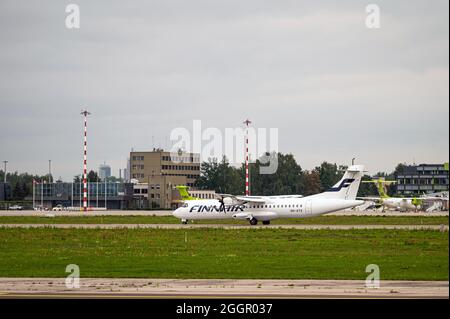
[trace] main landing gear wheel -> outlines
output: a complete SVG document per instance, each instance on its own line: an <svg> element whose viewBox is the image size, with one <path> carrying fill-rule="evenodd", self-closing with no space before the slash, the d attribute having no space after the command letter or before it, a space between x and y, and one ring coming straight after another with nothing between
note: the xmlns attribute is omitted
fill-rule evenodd
<svg viewBox="0 0 450 319"><path fill-rule="evenodd" d="M262 225L270 225L270 220L265 221L261 222L264 224Z"/></svg>
<svg viewBox="0 0 450 319"><path fill-rule="evenodd" d="M252 225L257 225L257 221L258 223L257 219L253 218L249 220L251 226Z"/></svg>

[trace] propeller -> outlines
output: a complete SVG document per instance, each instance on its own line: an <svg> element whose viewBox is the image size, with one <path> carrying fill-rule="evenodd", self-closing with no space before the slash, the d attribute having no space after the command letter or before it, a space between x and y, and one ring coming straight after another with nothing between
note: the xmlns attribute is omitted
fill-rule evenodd
<svg viewBox="0 0 450 319"><path fill-rule="evenodd" d="M221 204L219 210L220 211L226 212L225 211L225 206L224 199L225 198L221 197L218 199Z"/></svg>

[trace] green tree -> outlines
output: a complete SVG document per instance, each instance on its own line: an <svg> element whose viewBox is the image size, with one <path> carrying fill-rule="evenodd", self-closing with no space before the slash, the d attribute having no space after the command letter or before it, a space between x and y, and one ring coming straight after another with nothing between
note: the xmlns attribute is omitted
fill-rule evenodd
<svg viewBox="0 0 450 319"><path fill-rule="evenodd" d="M239 194L243 194L244 184L243 186L243 181L237 169L231 166L230 165L225 155L219 163L216 159L211 159L207 162L203 162L201 165L201 172L200 176L197 180L195 186L201 189L212 189L219 193Z"/></svg>
<svg viewBox="0 0 450 319"><path fill-rule="evenodd" d="M274 195L279 195L302 194L305 187L302 168L296 161L293 154L271 153L268 158L255 160L257 161L250 166L251 192L252 195L261 195L265 196ZM277 160L278 165L277 170L272 174L261 174L261 168L268 162L272 163ZM244 172L245 167L243 166L242 171Z"/></svg>
<svg viewBox="0 0 450 319"><path fill-rule="evenodd" d="M404 171L407 166L407 165L400 163L398 163L393 173L391 174L397 176L399 174L405 173L404 172Z"/></svg>
<svg viewBox="0 0 450 319"><path fill-rule="evenodd" d="M93 182L99 182L100 180L99 176L98 176L97 172L96 172L92 170L90 170L87 176L87 181L92 183Z"/></svg>
<svg viewBox="0 0 450 319"><path fill-rule="evenodd" d="M363 181L360 185L357 196L360 197L375 196L379 196L377 188L375 183L372 182L368 183L363 183ZM363 175L362 179L360 180L365 181L372 181L373 179L371 176L367 175Z"/></svg>
<svg viewBox="0 0 450 319"><path fill-rule="evenodd" d="M332 164L325 161L320 166L315 168L315 170L319 173L321 185L321 191L325 191L327 190L337 183L342 177L346 167L345 166L341 166L338 168L337 164Z"/></svg>
<svg viewBox="0 0 450 319"><path fill-rule="evenodd" d="M307 196L310 195L316 194L320 192L322 187L321 186L320 175L318 171L316 170L311 170L313 171L308 171L304 172L304 182L305 186L303 195Z"/></svg>

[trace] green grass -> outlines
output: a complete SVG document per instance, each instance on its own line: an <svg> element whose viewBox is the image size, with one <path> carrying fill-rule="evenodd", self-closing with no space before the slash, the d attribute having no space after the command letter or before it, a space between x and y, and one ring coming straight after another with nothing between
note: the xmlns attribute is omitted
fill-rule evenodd
<svg viewBox="0 0 450 319"><path fill-rule="evenodd" d="M66 277L65 268L68 264L79 264L82 277L173 278L211 278L336 279L366 279L365 267L370 264L380 265L381 280L448 280L448 232L395 230L330 230L256 229L245 230L199 229L173 230L161 229L118 229L112 230L90 229L62 229L40 228L36 229L0 228L0 277Z"/></svg>
<svg viewBox="0 0 450 319"><path fill-rule="evenodd" d="M0 216L0 224L20 224L27 223L64 224L179 224L180 220L171 216L64 216L46 217L24 216ZM346 225L368 224L375 225L379 224L382 225L434 225L449 224L449 218L445 216L431 217L405 216L317 216L319 217L305 218L279 219L272 221L272 224L313 224ZM196 224L248 224L248 221L238 221L229 219L227 220L213 220L195 221Z"/></svg>

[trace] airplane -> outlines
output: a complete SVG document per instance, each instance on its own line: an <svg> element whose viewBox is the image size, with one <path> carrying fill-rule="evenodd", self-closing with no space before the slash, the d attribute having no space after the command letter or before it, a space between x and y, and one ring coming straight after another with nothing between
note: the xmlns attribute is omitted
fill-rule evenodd
<svg viewBox="0 0 450 319"><path fill-rule="evenodd" d="M403 211L407 211L416 210L420 209L425 201L440 200L448 200L448 198L440 197L436 196L424 195L417 197L391 197L386 194L383 184L389 184L396 183L396 181L390 181L381 178L368 181L363 181L363 183L376 183L377 187L380 197L358 197L358 199L364 200L375 201L380 203L383 207L384 212L384 208L393 209Z"/></svg>
<svg viewBox="0 0 450 319"><path fill-rule="evenodd" d="M256 225L260 221L265 225L269 225L271 220L282 218L312 217L358 206L365 202L362 200L355 200L364 170L364 165L352 165L346 171L342 179L331 188L325 192L309 196L295 195L273 196L242 196L223 194L216 194L218 199L198 200L188 200L180 207L176 209L173 213L175 217L180 219L183 224L187 224L189 220L222 219L248 220L251 225Z"/></svg>

